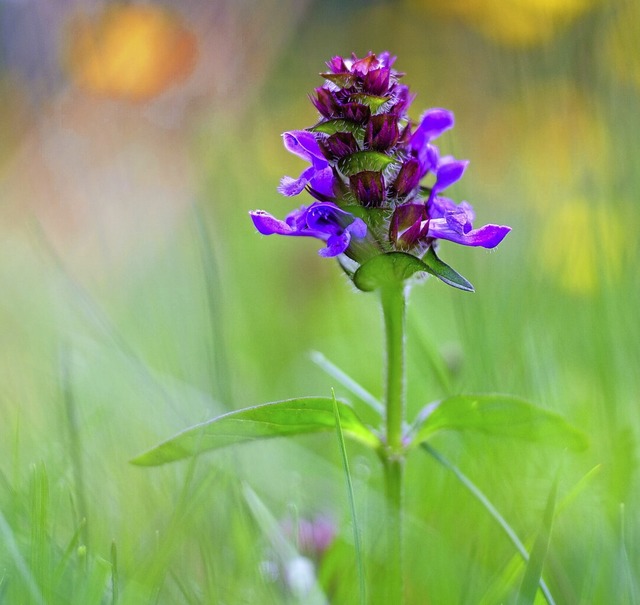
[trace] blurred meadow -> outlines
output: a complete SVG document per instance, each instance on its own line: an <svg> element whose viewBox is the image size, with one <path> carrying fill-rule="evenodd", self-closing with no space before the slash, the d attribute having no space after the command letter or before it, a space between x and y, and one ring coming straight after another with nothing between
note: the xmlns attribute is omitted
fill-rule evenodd
<svg viewBox="0 0 640 605"><path fill-rule="evenodd" d="M640 422L639 217L640 168L640 4L635 0L408 0L404 1L192 0L141 3L88 0L0 0L0 604L359 603L352 523L337 437L333 433L257 443L151 469L133 467L128 460L180 430L229 410L295 396L332 394L351 400L366 420L367 409L311 357L317 350L374 395L382 393L382 328L376 296L356 292L334 262L317 256L318 241L257 235L247 212L263 207L281 218L295 206L275 191L282 175L297 175L304 166L282 147L281 132L310 126L318 115L308 99L331 55L390 50L414 93L412 119L428 107L445 107L456 113L456 129L442 136L442 148L472 163L451 196L474 204L479 221L512 225L513 231L495 253L443 244L441 256L475 284L475 295L454 290L433 279L412 291L408 319L408 393L411 418L425 403L456 393L510 392L562 415L589 436L589 448L576 454L546 440L501 440L485 435L439 433L431 443L485 494L529 549L538 534L553 481L558 476L558 503L543 575L558 604L640 604L640 485L637 471ZM408 604L514 604L525 565L502 528L452 471L418 450L407 464L406 593ZM347 444L370 603L381 602L375 586L386 566L380 538L382 486L379 460L356 443ZM323 544L305 538L312 523L325 526ZM310 578L318 579L314 596L299 596ZM289 562L307 560L313 568L293 569Z"/></svg>

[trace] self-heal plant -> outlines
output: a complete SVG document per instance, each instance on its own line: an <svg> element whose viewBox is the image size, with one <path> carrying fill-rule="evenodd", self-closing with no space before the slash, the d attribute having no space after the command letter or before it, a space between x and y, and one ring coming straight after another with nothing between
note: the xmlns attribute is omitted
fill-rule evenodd
<svg viewBox="0 0 640 605"><path fill-rule="evenodd" d="M335 57L329 62L323 86L317 88L312 100L320 115L319 121L307 130L286 132L283 136L286 149L310 164L296 179L285 175L278 190L286 196L294 196L306 191L315 201L289 214L283 221L260 209L250 214L259 233L315 237L327 243L319 252L323 256L338 256L343 266L353 277L359 267L375 257L395 252L409 253L413 260L394 257L394 262L401 262L409 270L433 273L451 285L464 289L472 289L469 283L439 260L436 254L438 240L448 240L463 245L490 248L497 246L511 229L505 226L489 225L473 229L474 212L467 202L457 204L441 194L462 177L468 162L441 155L433 141L454 125L453 113L443 109L428 109L416 125L407 114L412 98L408 87L399 82L401 75L391 67L395 59L385 52L378 56L370 53L363 59ZM428 180L434 181L430 187L423 184ZM364 289L356 277L355 284Z"/></svg>
<svg viewBox="0 0 640 605"><path fill-rule="evenodd" d="M432 274L453 287L472 292L471 283L437 257L439 241L444 240L471 247L494 248L507 236L510 227L490 224L475 229L472 205L464 201L456 203L442 194L462 177L468 163L442 154L433 141L454 125L454 114L444 109L429 109L414 123L407 113L413 97L392 66L395 59L387 53L348 58L334 57L323 74L325 82L311 98L320 115L315 125L283 134L285 148L309 164L298 177L284 176L278 190L287 198L305 193L309 201L281 220L260 209L250 213L255 226L261 234L313 237L325 243L318 253L324 257L335 257L359 290L379 292L386 334L385 392L382 405L325 362L324 368L379 414L379 426L365 426L349 403L330 397L304 397L264 404L231 412L186 430L133 460L139 465L157 465L229 445L272 437L337 430L346 470L348 466L342 435L355 439L377 453L384 467L387 506L385 522L387 535L385 573L386 603L403 604L402 536L403 472L408 453L420 446L457 475L507 533L528 565L518 602L531 602L539 585L548 603L554 602L541 576L541 561L530 557L514 533L475 486L431 447L429 440L440 430L474 431L530 439L542 437L578 448L584 445L583 436L557 415L508 395L457 395L426 405L411 424L405 417L405 312L408 287L419 275Z"/></svg>

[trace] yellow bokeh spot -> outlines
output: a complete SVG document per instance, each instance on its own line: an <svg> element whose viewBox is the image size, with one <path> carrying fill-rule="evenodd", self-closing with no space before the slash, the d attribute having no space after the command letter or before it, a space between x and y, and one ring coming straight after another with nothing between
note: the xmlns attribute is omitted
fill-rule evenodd
<svg viewBox="0 0 640 605"><path fill-rule="evenodd" d="M614 282L621 276L625 252L630 242L629 235L622 220L613 211L601 206L590 204L583 200L575 200L559 207L553 213L545 215L547 219L541 230L540 241L536 243L536 249L541 258L544 270L569 292L582 295L592 293L601 285Z"/></svg>
<svg viewBox="0 0 640 605"><path fill-rule="evenodd" d="M506 177L516 179L516 183L530 194L526 197L538 208L546 212L555 209L558 199L571 199L593 187L593 182L606 182L611 174L615 156L611 133L593 101L567 82L551 80L542 85L532 83L519 98L494 105L479 125L475 135L477 150L471 154L475 168L489 187L498 188L503 187Z"/></svg>
<svg viewBox="0 0 640 605"><path fill-rule="evenodd" d="M77 15L70 24L66 49L66 64L77 85L88 91L99 95L136 101L143 101L155 96L186 77L193 69L197 56L197 45L195 37L176 14L160 7L148 5L130 5L117 3L109 5L95 20L85 15Z"/></svg>
<svg viewBox="0 0 640 605"><path fill-rule="evenodd" d="M512 46L525 47L545 42L554 36L558 30L568 24L594 5L599 0L449 0L445 2L438 0L413 0L413 3L425 4L432 10L440 14L457 17L468 23L496 42Z"/></svg>
<svg viewBox="0 0 640 605"><path fill-rule="evenodd" d="M640 40L640 3L636 2L630 3L624 9L620 11L612 21L607 31L604 56L607 68L611 67L614 74L623 81L633 84L640 89L640 48L638 40Z"/></svg>

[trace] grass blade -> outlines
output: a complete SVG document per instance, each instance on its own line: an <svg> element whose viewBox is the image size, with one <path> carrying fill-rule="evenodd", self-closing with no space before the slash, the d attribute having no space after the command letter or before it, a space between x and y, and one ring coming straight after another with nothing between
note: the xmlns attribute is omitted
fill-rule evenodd
<svg viewBox="0 0 640 605"><path fill-rule="evenodd" d="M20 550L13 531L0 509L0 537L2 537L2 542L18 572L22 578L25 584L33 602L39 605L46 605L45 601L39 587Z"/></svg>
<svg viewBox="0 0 640 605"><path fill-rule="evenodd" d="M384 414L384 408L380 401L344 372L338 367L330 361L321 353L313 350L310 354L311 360L329 375L336 380L345 388L362 402L368 405L381 416Z"/></svg>
<svg viewBox="0 0 640 605"><path fill-rule="evenodd" d="M119 576L117 554L117 548L114 540L111 545L111 549L110 553L111 559L111 578L112 600L112 605L117 605L119 598Z"/></svg>
<svg viewBox="0 0 640 605"><path fill-rule="evenodd" d="M193 208L203 271L209 317L210 343L209 352L212 378L212 391L217 398L231 408L232 402L232 391L229 379L231 375L230 366L227 354L226 340L223 327L222 302L221 298L224 291L212 242L207 228L205 216L197 204L193 204Z"/></svg>
<svg viewBox="0 0 640 605"><path fill-rule="evenodd" d="M77 503L78 526L81 532L80 538L85 545L89 546L89 532L87 520L87 513L88 509L86 495L84 461L76 403L73 388L72 363L72 352L68 346L62 346L59 355L60 386L65 410L65 418L68 431L68 449L75 489L74 492Z"/></svg>
<svg viewBox="0 0 640 605"><path fill-rule="evenodd" d="M422 443L421 447L445 468L453 473L462 484L481 504L493 519L495 520L505 533L523 559L528 562L530 557L526 548L522 542L518 537L515 531L482 491L459 469L428 443ZM540 588L548 604L549 605L555 605L555 601L543 579L539 580Z"/></svg>
<svg viewBox="0 0 640 605"><path fill-rule="evenodd" d="M334 411L337 435L344 469L353 528L354 545L355 549L357 571L359 580L359 593L361 605L366 604L366 592L362 553L360 536L356 513L353 485L350 472L345 442L340 419L340 413L334 393Z"/></svg>
<svg viewBox="0 0 640 605"><path fill-rule="evenodd" d="M533 605L535 601L538 588L542 579L542 572L550 541L555 509L555 505L559 479L559 474L557 474L547 499L542 525L531 552L525 571L518 595L517 601L518 605Z"/></svg>

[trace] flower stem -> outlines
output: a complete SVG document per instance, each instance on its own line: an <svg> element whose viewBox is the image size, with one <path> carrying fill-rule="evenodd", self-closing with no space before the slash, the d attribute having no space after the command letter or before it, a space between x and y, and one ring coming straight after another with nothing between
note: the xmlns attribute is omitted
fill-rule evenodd
<svg viewBox="0 0 640 605"><path fill-rule="evenodd" d="M405 361L404 357L405 315L405 296L402 284L381 288L381 300L385 326L386 342L386 391L385 396L386 418L386 435L387 447L393 455L402 454L402 429L404 418L404 397L405 393L404 374Z"/></svg>
<svg viewBox="0 0 640 605"><path fill-rule="evenodd" d="M386 337L386 389L385 396L386 418L386 446L382 452L385 473L387 528L387 602L400 605L404 602L403 595L402 566L402 515L404 455L402 438L404 418L405 386L405 297L404 284L387 285L380 290Z"/></svg>

